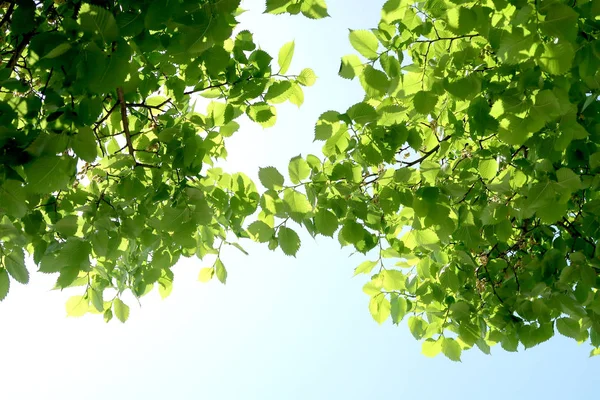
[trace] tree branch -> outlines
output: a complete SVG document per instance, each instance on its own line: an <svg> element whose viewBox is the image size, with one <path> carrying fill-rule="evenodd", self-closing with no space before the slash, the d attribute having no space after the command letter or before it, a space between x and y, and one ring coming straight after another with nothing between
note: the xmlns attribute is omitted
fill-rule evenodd
<svg viewBox="0 0 600 400"><path fill-rule="evenodd" d="M100 126L104 121L109 118L112 113L117 107L119 104L118 100L107 113L97 122L96 123L96 127Z"/></svg>
<svg viewBox="0 0 600 400"><path fill-rule="evenodd" d="M14 51L12 56L7 64L6 68L13 70L20 56L26 47L29 43L31 39L36 33L33 31L24 35L22 40L17 46Z"/></svg>
<svg viewBox="0 0 600 400"><path fill-rule="evenodd" d="M127 107L137 107L151 109L157 109L161 111L163 106L168 103L172 101L169 97L168 99L167 99L161 103L155 106L144 104L146 103L126 103Z"/></svg>
<svg viewBox="0 0 600 400"><path fill-rule="evenodd" d="M430 150L426 152L425 152L423 156L415 160L409 162L405 162L400 160L396 160L399 162L403 164L408 167L413 166L423 161L438 150L441 144L445 141L449 140L452 136L453 135L449 135L441 140L440 141L437 145Z"/></svg>
<svg viewBox="0 0 600 400"><path fill-rule="evenodd" d="M129 128L127 113L127 106L124 99L124 95L122 87L118 87L117 90L118 102L120 105L121 115L127 146L129 153L135 161L135 153Z"/></svg>
<svg viewBox="0 0 600 400"><path fill-rule="evenodd" d="M481 35L477 34L470 34L468 35L464 35L453 37L439 37L435 39L420 40L416 40L415 43L432 43L445 40L450 40L451 42L458 39L469 38L477 37Z"/></svg>
<svg viewBox="0 0 600 400"><path fill-rule="evenodd" d="M4 24L8 21L11 16L15 6L16 2L17 1L13 1L10 5L0 22L0 30Z"/></svg>
<svg viewBox="0 0 600 400"><path fill-rule="evenodd" d="M187 95L215 88L219 88L228 85L234 85L243 81L249 81L254 77L250 76L245 79L241 79L241 78L233 82L225 82L213 85L210 85L203 88L190 90L184 92L184 95Z"/></svg>

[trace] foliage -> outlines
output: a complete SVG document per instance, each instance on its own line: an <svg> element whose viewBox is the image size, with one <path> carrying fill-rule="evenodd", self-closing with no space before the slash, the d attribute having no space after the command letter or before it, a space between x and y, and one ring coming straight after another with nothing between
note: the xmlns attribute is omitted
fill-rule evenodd
<svg viewBox="0 0 600 400"><path fill-rule="evenodd" d="M228 174L213 165L227 154L223 141L239 129L236 119L244 113L263 126L272 126L276 120L275 104L289 101L299 106L303 101L303 86L314 84L314 73L307 68L296 75L287 75L294 51L294 42L283 45L275 68L270 55L256 46L249 31L234 33L240 0L143 1L139 0L82 2L78 0L48 1L26 1L4 3L1 23L2 55L0 112L0 299L4 299L13 280L25 284L29 279L24 250L30 252L41 273L58 273L57 289L83 286L83 295L75 296L67 304L67 314L103 313L106 321L115 316L123 322L129 317L129 308L120 297L127 289L140 298L157 285L163 298L171 292L173 276L170 268L182 257L218 255L214 267L201 273L201 279L216 277L224 283L228 273L218 257L222 244L240 245L227 242L227 233L246 238L245 219L256 211L260 196L254 184L244 173ZM267 2L274 12L301 13L313 19L328 16L321 0ZM199 113L189 101L195 93L211 100L205 114ZM295 232L281 233L281 247L295 253Z"/></svg>
<svg viewBox="0 0 600 400"><path fill-rule="evenodd" d="M6 295L11 280L27 282L23 248L31 252L42 273L59 273L57 287L85 285L85 294L71 299L66 306L74 316L93 311L125 321L130 310L118 297L127 288L140 297L157 283L163 296L171 292L171 266L182 256L217 254L214 266L200 270L200 280L226 280L228 274L219 256L222 244L240 245L226 240L228 232L295 256L301 244L293 222L313 235L336 236L340 243L368 256L354 271L372 277L363 290L369 297L368 308L376 322L404 320L428 357L441 353L458 362L462 351L476 346L486 354L496 342L508 351L533 347L558 333L594 345L591 355L600 354L600 251L596 240L600 235L600 106L597 100L600 89L600 1L537 0L429 1L387 0L377 29L349 31L349 41L358 53L342 58L339 76L358 80L366 92L363 100L342 112L325 111L316 122L314 138L323 142L323 156L292 157L288 170L290 185L276 168L268 166L258 171L263 193L243 174L227 174L211 165L227 154L222 141L240 126L233 120L243 113L264 126L275 124L277 102L302 103L302 87L315 83L313 70L285 77L294 49L294 42L283 45L278 57L279 73L271 72L271 56L255 48L250 31L231 37L239 1L146 2L130 0L104 8L71 2L9 6L2 23L11 15L1 96L3 182L1 187L2 267L0 271L0 299ZM267 11L319 18L329 15L322 0L268 0ZM196 92L215 99L205 115L194 111L189 95ZM118 294L108 302L102 297L108 287ZM26 15L35 15L34 23L25 25Z"/></svg>
<svg viewBox="0 0 600 400"><path fill-rule="evenodd" d="M600 206L600 135L598 69L599 65L600 2L520 1L418 1L390 0L385 3L377 30L351 30L348 39L358 54L343 57L339 72L342 78L360 80L366 98L343 112L326 111L316 123L315 139L324 141L322 162L312 155L305 159L311 170L304 183L311 212L288 215L314 235L331 236L339 225L338 241L372 257L358 266L355 273L372 275L363 291L370 297L369 310L379 324L390 318L396 325L406 316L413 337L423 340L423 353L431 357L441 352L457 362L463 350L476 346L486 354L496 342L508 351L516 351L520 343L527 349L553 337L555 329L562 335L600 347L600 251L598 247Z"/></svg>

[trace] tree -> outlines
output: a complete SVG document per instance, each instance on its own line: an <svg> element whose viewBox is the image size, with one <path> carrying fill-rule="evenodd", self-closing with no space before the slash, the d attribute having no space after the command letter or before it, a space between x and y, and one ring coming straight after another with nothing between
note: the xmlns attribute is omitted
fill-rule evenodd
<svg viewBox="0 0 600 400"><path fill-rule="evenodd" d="M164 297L171 291L172 267L180 257L216 255L215 266L200 270L200 280L226 280L228 274L219 256L223 244L242 247L230 237L249 238L295 256L300 246L298 226L310 234L333 237L367 256L354 273L372 275L364 289L376 322L408 320L408 326L428 357L441 353L458 362L462 351L476 346L486 354L496 342L508 351L532 347L559 333L594 346L591 355L600 354L599 232L600 140L599 110L600 0L578 2L506 0L468 2L388 0L376 30L350 30L349 41L358 53L342 58L339 76L360 81L366 98L343 112L326 111L316 123L314 139L324 141L323 156L292 157L288 168L290 186L280 172L268 166L259 171L263 193L242 173L229 174L211 165L227 153L222 140L239 129L235 119L244 113L265 128L275 123L278 102L302 103L302 88L316 82L311 69L286 77L294 49L293 42L282 46L274 69L269 55L254 45L251 32L243 31L231 38L239 0L165 2L132 0L89 5L74 1L8 4L0 25L4 35L1 110L3 175L0 181L1 239L0 299L6 297L11 279L26 284L25 251L29 252L42 273L58 273L57 288L84 287L66 306L71 316L94 312L126 321L130 310L119 297L127 289L140 298L156 284ZM328 16L323 0L267 0L267 12L299 14L315 19ZM191 93L215 99L201 115L190 103Z"/></svg>

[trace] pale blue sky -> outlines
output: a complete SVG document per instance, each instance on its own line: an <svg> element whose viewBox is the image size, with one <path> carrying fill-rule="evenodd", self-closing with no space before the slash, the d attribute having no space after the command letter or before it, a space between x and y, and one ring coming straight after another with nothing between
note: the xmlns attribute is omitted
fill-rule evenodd
<svg viewBox="0 0 600 400"><path fill-rule="evenodd" d="M588 359L590 347L559 336L527 352L507 353L497 346L488 357L475 350L463 353L463 363L454 363L442 357L428 359L420 354L420 344L412 338L406 326L376 325L367 311L368 298L360 291L367 277L351 278L354 267L362 261L332 240L320 238L317 242L302 234L303 245L297 258L288 258L261 245L243 244L251 254L246 257L234 248L226 248L223 258L229 273L227 285L197 283L198 270L210 262L188 259L176 267L173 295L163 302L155 291L143 299L141 309L131 301L132 310L129 322L104 324L100 316L65 318L64 301L79 291L49 292L55 278L34 274L29 287L14 285L7 300L0 304L0 400L35 399L142 399L146 400L183 399L249 400L422 398L427 399L568 399L597 397L600 367L600 357ZM299 110L294 106L280 106L277 127L266 130L248 123L229 142L228 170L245 170L255 179L258 166L274 165L284 172L290 157L318 150L319 146L312 143L313 121L326 109L344 110L363 96L357 84L337 78L339 57L352 51L347 41L347 28L368 28L376 25L382 1L328 0L331 18L315 22L303 18L261 15L264 1L246 1L244 7L251 10L240 18L261 46L275 56L282 43L296 39L296 50L291 73L312 66L320 78L316 86L306 91L306 104Z"/></svg>

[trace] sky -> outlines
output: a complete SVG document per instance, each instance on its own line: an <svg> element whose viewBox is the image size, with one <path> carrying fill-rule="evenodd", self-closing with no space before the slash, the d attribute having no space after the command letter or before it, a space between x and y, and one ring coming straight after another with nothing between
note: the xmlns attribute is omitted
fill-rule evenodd
<svg viewBox="0 0 600 400"><path fill-rule="evenodd" d="M431 360L420 354L421 346L410 334L405 321L398 328L388 321L380 327L368 314L368 297L360 290L368 277L352 277L354 267L364 260L359 256L350 256L350 249L341 249L335 240L320 238L317 242L303 233L301 249L296 259L246 241L242 244L251 253L247 257L234 248L224 249L222 259L229 272L226 286L214 281L206 284L196 281L200 268L210 266L210 262L187 258L175 267L174 293L163 301L155 291L141 299L141 307L130 299L131 316L125 325L115 320L106 325L98 314L75 319L66 317L64 302L78 290L50 291L56 277L33 273L29 286L12 285L8 298L0 304L0 400L41 399L210 399L225 400L364 399L403 398L476 399L533 398L556 399L596 397L600 357L588 358L590 348L558 335L548 342L527 351L508 353L496 346L489 357L474 349L463 354L462 363L455 363L440 356ZM375 27L383 1L327 0L332 18L316 21L295 17L263 15L264 0L243 1L242 27L251 30L260 46L276 58L280 46L293 39L297 43L290 73L296 73L305 67L312 67L320 78L315 86L305 91L305 104L299 109L291 104L278 107L278 123L268 130L244 120L241 130L228 140L229 159L225 167L230 171L244 171L257 182L258 167L272 165L285 172L290 158L299 154L318 153L320 145L313 142L313 126L319 114L329 109L343 110L362 99L361 86L337 77L340 56L353 52L347 40L348 30Z"/></svg>

